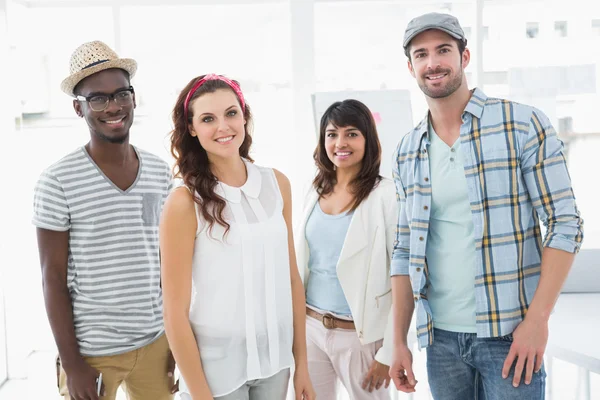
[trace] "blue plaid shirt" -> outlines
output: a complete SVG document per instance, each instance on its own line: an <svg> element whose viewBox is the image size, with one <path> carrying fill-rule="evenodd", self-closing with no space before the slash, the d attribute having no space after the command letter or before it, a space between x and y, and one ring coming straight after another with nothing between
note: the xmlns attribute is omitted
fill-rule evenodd
<svg viewBox="0 0 600 400"><path fill-rule="evenodd" d="M463 113L460 134L461 147L473 222L477 255L476 274L474 281L476 300L476 324L478 337L496 337L510 334L524 318L534 295L540 277L542 247L546 246L573 253L579 250L583 236L583 222L577 209L565 160L562 152L563 146L549 120L542 112L532 107L500 99L488 98L480 89L475 89ZM427 300L428 274L426 254L431 202L430 169L428 155L428 116L419 125L402 139L397 149L393 170L400 210L391 269L392 275L409 275L416 307L417 338L421 349L433 343L433 327L431 310ZM539 219L548 229L542 242Z"/></svg>

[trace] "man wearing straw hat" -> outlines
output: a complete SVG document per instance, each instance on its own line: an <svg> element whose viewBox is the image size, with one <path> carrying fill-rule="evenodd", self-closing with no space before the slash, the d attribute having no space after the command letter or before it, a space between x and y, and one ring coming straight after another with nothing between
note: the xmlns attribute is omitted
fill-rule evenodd
<svg viewBox="0 0 600 400"><path fill-rule="evenodd" d="M104 43L97 41L80 45L70 57L70 75L61 83L61 90L74 98L73 107L77 115L86 121L90 135L89 143L73 151L41 173L35 189L33 222L36 226L46 308L59 353L57 368L59 392L67 399L82 400L115 399L118 387L123 383L130 400L171 400L177 387L173 383L174 363L164 334L160 282L158 226L161 209L170 189L171 177L168 165L158 157L129 144L129 131L133 121L136 104L134 90L130 82L138 67L134 60L121 58Z"/></svg>

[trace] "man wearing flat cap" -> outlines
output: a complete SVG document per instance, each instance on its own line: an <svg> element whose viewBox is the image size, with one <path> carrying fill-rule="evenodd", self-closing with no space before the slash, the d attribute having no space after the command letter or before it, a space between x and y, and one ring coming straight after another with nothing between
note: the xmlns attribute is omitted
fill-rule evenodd
<svg viewBox="0 0 600 400"><path fill-rule="evenodd" d="M583 238L583 223L577 208L560 140L546 115L537 108L487 96L480 88L469 90L464 70L471 60L465 35L457 19L449 14L429 13L413 19L407 26L403 44L410 72L425 95L429 109L424 119L399 142L393 171L400 207L397 235L391 267L394 309L395 348L390 374L399 390L413 392L417 383L412 370L412 355L406 344L407 333L415 308L417 337L420 348L426 348L428 379L435 400L494 399L543 399L545 390L543 359L548 337L548 319ZM541 236L540 219L546 227L545 237Z"/></svg>
<svg viewBox="0 0 600 400"><path fill-rule="evenodd" d="M36 226L46 309L58 349L57 370L59 392L66 399L82 400L115 399L118 387L123 384L130 400L171 400L176 387L173 382L174 363L164 334L160 278L158 228L161 209L170 189L171 177L168 165L156 156L129 144L129 133L136 105L135 93L130 81L138 68L135 60L121 58L104 43L96 41L80 45L70 57L70 75L61 83L61 89L73 99L74 112L86 121L89 131L89 141L43 171L35 188L33 222Z"/></svg>

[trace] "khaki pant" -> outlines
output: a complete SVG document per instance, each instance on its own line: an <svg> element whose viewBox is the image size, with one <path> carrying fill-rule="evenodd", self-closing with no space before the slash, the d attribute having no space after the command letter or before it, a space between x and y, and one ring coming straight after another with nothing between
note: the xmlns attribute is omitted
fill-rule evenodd
<svg viewBox="0 0 600 400"><path fill-rule="evenodd" d="M167 377L169 350L167 339L164 334L156 341L139 349L113 356L84 357L85 362L103 374L102 378L105 388L105 396L101 396L101 400L115 400L118 388L123 384L128 400L173 400L171 392L172 378ZM60 395L64 396L65 400L70 400L67 385L67 379L65 371L59 366L58 386Z"/></svg>

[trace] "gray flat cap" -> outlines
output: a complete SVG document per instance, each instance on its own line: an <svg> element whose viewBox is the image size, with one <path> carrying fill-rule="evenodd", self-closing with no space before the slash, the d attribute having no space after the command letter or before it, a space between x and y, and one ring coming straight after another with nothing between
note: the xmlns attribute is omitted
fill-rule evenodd
<svg viewBox="0 0 600 400"><path fill-rule="evenodd" d="M413 38L419 34L427 30L434 29L440 30L459 40L466 42L466 38L457 18L451 15L442 13L427 13L413 19L408 23L405 33L403 43L403 48L406 49Z"/></svg>

